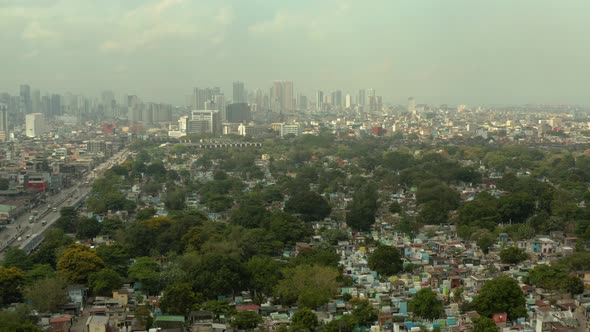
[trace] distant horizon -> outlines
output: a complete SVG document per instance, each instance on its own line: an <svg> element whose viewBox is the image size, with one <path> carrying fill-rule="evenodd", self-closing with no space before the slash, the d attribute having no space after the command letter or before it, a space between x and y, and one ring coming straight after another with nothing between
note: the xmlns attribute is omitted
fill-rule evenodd
<svg viewBox="0 0 590 332"><path fill-rule="evenodd" d="M581 0L562 2L546 0L498 0L483 3L464 0L391 1L387 0L353 1L333 0L317 1L307 0L276 2L264 0L240 1L135 0L94 2L71 0L4 0L0 3L1 45L5 46L0 54L3 72L0 78L0 91L15 91L23 81L42 91L64 93L68 90L75 94L89 95L105 90L140 96L142 100L163 102L180 105L195 86L220 86L230 97L232 81L243 81L248 92L258 88L268 91L274 80L292 80L296 91L313 98L316 90L327 92L338 89L355 96L360 88L372 88L388 103L403 104L407 97L414 96L419 103L434 104L501 105L545 104L550 105L590 105L587 79L590 75L590 23L586 13L590 12L590 2Z"/></svg>

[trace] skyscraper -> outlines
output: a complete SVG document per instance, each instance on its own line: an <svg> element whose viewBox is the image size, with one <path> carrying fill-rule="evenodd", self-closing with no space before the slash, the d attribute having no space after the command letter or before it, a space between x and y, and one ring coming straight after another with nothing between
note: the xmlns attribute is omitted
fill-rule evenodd
<svg viewBox="0 0 590 332"><path fill-rule="evenodd" d="M303 95L300 94L298 97L298 109L303 112L306 112L308 107L308 101L307 96Z"/></svg>
<svg viewBox="0 0 590 332"><path fill-rule="evenodd" d="M236 81L234 82L233 83L233 97L232 102L235 103L245 103L247 102L247 98L244 86L244 83L240 81Z"/></svg>
<svg viewBox="0 0 590 332"><path fill-rule="evenodd" d="M358 93L357 104L364 107L366 104L366 92L364 89L360 89Z"/></svg>
<svg viewBox="0 0 590 332"><path fill-rule="evenodd" d="M226 121L232 123L249 123L252 119L250 106L246 103L233 103L226 106Z"/></svg>
<svg viewBox="0 0 590 332"><path fill-rule="evenodd" d="M274 108L279 108L277 111L285 113L291 113L293 110L293 81L274 81L272 91L272 103Z"/></svg>
<svg viewBox="0 0 590 332"><path fill-rule="evenodd" d="M31 90L29 85L21 85L20 88L20 98L22 107L22 111L26 114L32 113L32 107Z"/></svg>
<svg viewBox="0 0 590 332"><path fill-rule="evenodd" d="M414 115L416 114L416 102L414 98L412 97L410 97L408 98L407 111L410 113Z"/></svg>
<svg viewBox="0 0 590 332"><path fill-rule="evenodd" d="M31 99L32 105L32 112L35 113L41 113L41 99L40 90L36 89L32 91L32 101Z"/></svg>
<svg viewBox="0 0 590 332"><path fill-rule="evenodd" d="M5 142L8 138L9 133L8 124L8 107L6 104L0 103L0 142Z"/></svg>
<svg viewBox="0 0 590 332"><path fill-rule="evenodd" d="M58 116L62 114L61 97L61 95L55 94L54 93L51 97L49 109L49 114L53 116Z"/></svg>
<svg viewBox="0 0 590 332"><path fill-rule="evenodd" d="M352 98L350 94L346 94L345 99L345 108L350 109L352 106Z"/></svg>
<svg viewBox="0 0 590 332"><path fill-rule="evenodd" d="M219 87L207 88L200 88L196 87L198 88L194 88L192 108L196 110L203 109L207 101L214 100L215 95L222 95L221 89Z"/></svg>
<svg viewBox="0 0 590 332"><path fill-rule="evenodd" d="M323 109L323 104L324 96L323 91L319 90L318 90L316 94L316 112L321 112Z"/></svg>
<svg viewBox="0 0 590 332"><path fill-rule="evenodd" d="M336 107L337 108L342 108L343 104L342 96L342 92L341 90L337 90L332 92L332 106Z"/></svg>
<svg viewBox="0 0 590 332"><path fill-rule="evenodd" d="M37 137L45 133L46 128L45 127L45 116L40 113L32 113L25 116L26 136L29 137Z"/></svg>

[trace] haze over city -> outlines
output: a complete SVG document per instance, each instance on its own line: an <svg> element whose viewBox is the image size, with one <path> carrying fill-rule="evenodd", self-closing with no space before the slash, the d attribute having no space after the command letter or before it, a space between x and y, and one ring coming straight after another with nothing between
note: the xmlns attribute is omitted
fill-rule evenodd
<svg viewBox="0 0 590 332"><path fill-rule="evenodd" d="M0 4L2 74L0 78L0 91L17 92L18 85L26 83L45 91L98 95L103 90L113 90L120 94L136 94L147 100L182 104L195 86L219 86L228 92L234 80L244 81L247 89L269 89L273 80L292 80L295 91L311 96L319 89L354 93L360 88L374 88L387 102L404 104L408 96L416 96L421 102L457 104L590 104L586 81L589 76L590 22L587 18L590 7L589 1L513 1L501 0L486 2L462 1L195 1L170 0L148 1L102 1L52 0L28 1L2 0Z"/></svg>

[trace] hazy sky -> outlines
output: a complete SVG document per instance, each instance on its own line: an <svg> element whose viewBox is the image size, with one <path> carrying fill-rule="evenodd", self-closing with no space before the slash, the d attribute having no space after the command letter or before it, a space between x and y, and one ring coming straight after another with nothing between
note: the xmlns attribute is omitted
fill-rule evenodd
<svg viewBox="0 0 590 332"><path fill-rule="evenodd" d="M221 86L231 97L231 81L244 80L247 89L269 88L273 80L288 79L294 81L295 90L311 96L315 89L331 90L340 89L355 95L359 88L372 88L387 101L402 102L409 96L415 96L418 102L445 103L565 103L590 105L590 1L586 0L385 0L381 1L311 0L193 0L0 0L0 90L17 94L19 84L26 82L43 91L71 92L98 95L103 89L112 89L119 95L126 93L139 95L142 100L182 103L194 86Z"/></svg>

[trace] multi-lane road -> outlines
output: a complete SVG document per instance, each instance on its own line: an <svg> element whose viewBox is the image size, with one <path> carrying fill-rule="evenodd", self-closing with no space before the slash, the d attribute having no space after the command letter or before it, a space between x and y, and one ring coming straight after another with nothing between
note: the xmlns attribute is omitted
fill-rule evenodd
<svg viewBox="0 0 590 332"><path fill-rule="evenodd" d="M43 238L43 232L51 226L60 216L59 210L64 207L76 206L85 199L91 189L91 185L94 179L113 166L119 164L127 159L130 153L127 149L124 149L91 171L83 178L73 186L65 189L47 199L47 202L34 209L37 215L35 217L32 211L25 213L8 225L0 233L0 259L2 259L6 250L11 247L16 246L28 252L36 246ZM34 217L33 222L30 217Z"/></svg>

